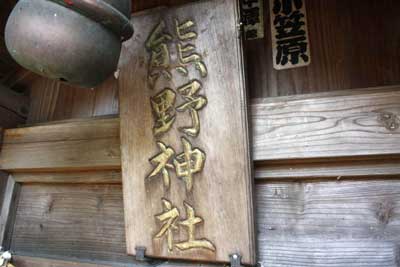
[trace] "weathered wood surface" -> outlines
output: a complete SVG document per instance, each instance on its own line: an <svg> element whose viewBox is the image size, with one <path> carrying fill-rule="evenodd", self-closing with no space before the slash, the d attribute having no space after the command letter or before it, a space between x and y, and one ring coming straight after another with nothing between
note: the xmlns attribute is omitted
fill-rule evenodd
<svg viewBox="0 0 400 267"><path fill-rule="evenodd" d="M0 152L0 169L19 171L23 170L26 171L38 169L42 170L64 170L62 169L75 170L108 169L120 169L119 119L101 119L81 120L51 125L45 125L41 126L12 129L5 131L2 150Z"/></svg>
<svg viewBox="0 0 400 267"><path fill-rule="evenodd" d="M0 246L7 250L10 247L13 230L15 219L15 215L18 203L20 185L15 182L11 175L9 175L6 180L7 180L4 192L3 200L0 207Z"/></svg>
<svg viewBox="0 0 400 267"><path fill-rule="evenodd" d="M281 96L312 93L348 89L399 84L400 62L396 59L400 58L400 51L397 46L397 41L400 37L400 32L396 31L400 22L400 16L396 15L400 7L400 2L396 0L364 0L361 5L358 0L337 0L333 1L325 0L305 0L306 4L308 28L311 47L312 62L308 67L282 71L273 69L269 13L269 1L264 1L265 38L260 40L246 41L247 50L245 54L247 58L249 87L251 96L255 98Z"/></svg>
<svg viewBox="0 0 400 267"><path fill-rule="evenodd" d="M7 182L8 174L2 171L0 171L0 207L2 206L5 190Z"/></svg>
<svg viewBox="0 0 400 267"><path fill-rule="evenodd" d="M388 181L361 181L306 183L283 183L257 184L257 197L258 213L257 217L260 261L266 266L398 266L400 224L398 210L400 206L400 181Z"/></svg>
<svg viewBox="0 0 400 267"><path fill-rule="evenodd" d="M31 95L31 110L28 117L27 123L36 123L59 120L99 116L104 115L118 115L118 91L116 79L112 76L102 85L93 89L87 89L77 88L55 81L43 78L36 79L30 83Z"/></svg>
<svg viewBox="0 0 400 267"><path fill-rule="evenodd" d="M303 161L331 161L334 157L374 156L400 154L400 128L389 130L384 125L383 114L390 113L396 115L393 123L400 123L400 92L398 86L385 88L347 91L309 96L281 98L274 100L254 100L251 106L252 111L253 157L260 167L266 162L278 160L290 162L294 169L302 167L292 159ZM79 119L52 124L5 130L4 147L0 154L0 169L19 171L29 169L35 171L69 169L84 169L90 166L100 168L120 169L119 118L102 118L98 119ZM377 163L377 168L374 172L374 162L367 158L359 161L352 167L345 163L342 169L338 164L335 171L331 169L332 173L347 173L353 170L356 177L366 173L367 169L362 167L364 161L370 165L371 175L378 175L381 168L383 175L398 174L397 161ZM329 173L322 174L324 165L315 165L316 176L325 176ZM290 175L278 166L278 177L285 175L296 176L297 174ZM274 168L268 177L273 177ZM96 149L91 152L87 149ZM360 168L356 167L360 162Z"/></svg>
<svg viewBox="0 0 400 267"><path fill-rule="evenodd" d="M129 263L115 263L117 262L109 263L95 263L70 260L51 259L47 258L33 257L17 255L13 257L13 262L16 266L21 267L141 267L145 266L150 267L215 267L216 265L195 264L179 263L171 263L167 262L159 263L141 263L137 262Z"/></svg>
<svg viewBox="0 0 400 267"><path fill-rule="evenodd" d="M18 255L13 257L13 264L20 267L109 267L116 266L116 265L112 264L107 264L87 263L74 261L60 260L51 259L35 257L23 256L18 256ZM120 264L122 265L117 265L119 267L127 266L126 267L130 266L126 264Z"/></svg>
<svg viewBox="0 0 400 267"><path fill-rule="evenodd" d="M88 259L88 260L129 262L134 258L126 256L122 195L122 185L65 185L61 186L53 185L30 184L22 186L16 217L15 229L12 241L12 249L18 253L29 252L36 256L38 254Z"/></svg>
<svg viewBox="0 0 400 267"><path fill-rule="evenodd" d="M240 39L237 38L237 7L235 1L227 0L204 1L166 10L160 9L134 16L132 21L138 29L136 37L125 43L120 62L119 90L120 102L122 172L123 176L127 248L128 254L134 255L136 246L146 247L146 255L159 258L192 260L210 262L229 262L229 254L240 253L245 264L255 264L255 251L253 217L251 164L248 135L246 92L244 87ZM171 62L167 69L173 74L170 80L160 77L153 90L147 78L149 73L157 72L149 69L150 59L146 50L146 41L161 20L167 25L163 31L174 37L168 44ZM173 110L184 104L191 106L180 112L174 112L174 123L170 130L162 136L153 135L153 127L162 114L154 116L157 110L150 101L166 88L172 88L172 94L176 94L176 102L172 103ZM163 182L161 173L152 179L146 179L159 163L155 160L152 165L149 160L162 152L157 146L157 142L161 142L174 151L168 162L174 165L176 171L168 170L171 181L168 190ZM173 244L168 246L167 235L157 236L168 222L163 219L158 221L156 216L168 210L162 206L165 198L172 206L177 208L177 231L173 232ZM199 154L183 154L183 138L204 153L204 168L200 171L196 169ZM177 35L176 20L181 24L186 23L189 18L196 25L182 31L186 34L193 31L197 33L197 38L179 39ZM196 223L193 234L189 233L190 227L178 223L190 218L190 209L185 204L191 205L195 212L195 216L201 218L202 224ZM180 127L190 127L196 123L189 113L191 109L199 115L199 134L186 134L179 130ZM184 59L196 52L206 67L207 74L198 71L193 60L184 65ZM195 51L184 52L181 57L175 48L179 45L195 45ZM201 84L199 91L193 87L187 88L179 93L179 88L184 85L191 85L195 78ZM175 175L180 171L175 160L184 161L182 173L189 169L190 174ZM174 69L177 65L187 67L188 75L183 75ZM200 104L198 96L206 98L208 103ZM193 185L183 182L193 175ZM207 244L199 245L190 241L200 241Z"/></svg>
<svg viewBox="0 0 400 267"><path fill-rule="evenodd" d="M75 172L71 171L65 172L55 172L25 173L14 173L13 176L14 180L18 183L42 183L61 184L65 183L72 184L120 184L122 183L120 170L108 170L103 171L95 171Z"/></svg>
<svg viewBox="0 0 400 267"><path fill-rule="evenodd" d="M301 163L289 162L278 164L264 163L256 164L255 169L255 178L259 180L287 180L320 179L334 179L338 180L345 179L378 179L382 178L389 179L400 174L400 159L397 157L384 157L380 158L368 158L341 160L337 160L322 162Z"/></svg>
<svg viewBox="0 0 400 267"><path fill-rule="evenodd" d="M382 114L391 113L396 115L395 123L400 123L398 119L400 115L400 92L398 87L367 90L359 90L349 91L348 96L341 92L332 95L328 94L318 95L309 99L299 98L282 98L272 101L262 100L254 100L251 106L252 112L253 156L256 161L265 161L281 159L305 159L338 157L345 156L369 156L387 154L399 154L399 128L392 130L385 128ZM65 123L6 130L4 137L4 147L0 155L0 169L18 170L25 169L38 169L85 168L85 166L97 166L102 165L107 168L120 168L119 142L119 119L115 118L107 119L102 118L66 121ZM88 147L102 150L102 153L91 153L90 158L81 156L88 152ZM100 143L106 144L105 152L99 145ZM48 153L37 153L33 149L44 152ZM64 157L52 156L58 154ZM44 162L42 156L47 158Z"/></svg>
<svg viewBox="0 0 400 267"><path fill-rule="evenodd" d="M278 98L271 101L267 99L254 100L251 107L253 131L253 157L255 161L274 160L285 160L342 157L396 154L400 152L400 87L393 87L392 89L379 92L380 89L350 92L345 96L341 91L337 97L333 94L314 97L310 96L306 99Z"/></svg>
<svg viewBox="0 0 400 267"><path fill-rule="evenodd" d="M258 260L265 266L310 266L359 267L363 266L398 267L398 247L400 243L400 219L398 211L400 207L400 182L396 180L380 181L336 181L330 182L256 183L256 196L258 235ZM54 257L71 257L84 260L91 260L123 262L135 262L125 255L122 191L121 185L46 185L27 184L22 186L21 196L17 213L12 249L21 255L50 255Z"/></svg>
<svg viewBox="0 0 400 267"><path fill-rule="evenodd" d="M364 0L362 5L356 0L338 0L332 1L306 0L309 30L312 47L313 64L307 67L294 70L278 71L273 69L272 59L268 0L264 2L265 38L246 42L247 48L245 52L248 63L249 90L252 97L262 97L281 96L347 89L398 84L400 81L398 76L400 65L398 60L400 52L396 44L400 34L397 30L400 18L397 14L400 4L398 0ZM112 110L113 114L118 114L117 97L96 93L100 91L107 94L112 92L96 88L94 93L89 94L85 92L86 97L79 99L83 90L75 88L61 88L63 96L55 100L52 91L47 90L53 85L48 83L32 82L30 76L16 84L11 76L11 81L6 83L19 87L31 88L34 93L33 100L41 104L33 106L34 111L30 117L29 122L43 121L47 119L57 120L81 116L77 111L82 111L82 115L87 116L86 110L93 106L93 99L104 101L101 106L95 103L95 109L100 111L105 109ZM190 2L186 0L133 0L133 10L138 11L159 6L168 6ZM2 0L0 11L7 15L10 9L8 3L16 0ZM58 105L48 108L45 104L51 96ZM12 65L3 64L4 74L10 72ZM5 49L1 59L9 58ZM4 22L6 15L0 15ZM365 25L361 31L359 25Z"/></svg>

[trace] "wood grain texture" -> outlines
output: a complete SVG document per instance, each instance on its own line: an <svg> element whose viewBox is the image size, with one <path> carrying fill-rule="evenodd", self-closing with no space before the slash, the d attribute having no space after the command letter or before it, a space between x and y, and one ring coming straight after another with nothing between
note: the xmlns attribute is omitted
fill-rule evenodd
<svg viewBox="0 0 400 267"><path fill-rule="evenodd" d="M271 166L265 162L280 160L281 166L273 165L268 178L287 176L293 178L297 175L305 179L304 175L319 177L349 175L359 176L370 175L383 175L398 174L397 161L376 163L368 157L387 155L399 154L399 129L388 130L380 118L382 114L390 113L400 117L399 101L400 101L399 87L381 88L343 91L305 96L287 97L273 99L253 100L251 107L252 112L253 156L258 166ZM90 167L92 163L100 167L100 162L109 162L106 168L120 169L119 138L119 118L102 118L98 119L75 119L63 122L5 130L4 151L0 153L0 168L16 171L21 171L28 167L35 171L78 167L82 169ZM90 161L81 156L83 143L87 148L101 149L99 142L108 145L106 151L113 152L90 153ZM332 165L332 158L351 157L363 157L352 167L348 163ZM316 165L302 171L298 161L317 161ZM49 152L68 155L53 157ZM281 163L286 161L293 166L287 167ZM320 161L330 162L326 167ZM45 162L40 158L47 155ZM298 170L292 172L290 168ZM89 153L88 149L82 151ZM310 173L306 174L307 169Z"/></svg>
<svg viewBox="0 0 400 267"><path fill-rule="evenodd" d="M259 97L280 96L328 91L341 89L360 88L396 84L400 83L398 75L400 68L397 58L399 58L399 49L397 49L397 42L400 33L396 30L399 26L400 21L397 11L399 7L399 2L395 0L364 0L362 5L356 0L339 0L335 1L323 0L307 0L307 9L310 39L311 39L313 63L308 67L295 70L281 71L275 71L272 66L272 58L269 21L269 6L266 1L264 7L265 29L265 38L261 40L250 41L246 43L247 49L245 54L248 59L248 65L249 87L252 97ZM31 77L27 77L29 83L15 76L7 77L20 70L10 58L5 49L1 56L6 62L0 66L4 73L3 77L8 80L7 83L16 87L30 88ZM191 2L190 0L132 0L133 12L160 6L169 6ZM3 24L16 0L5 0L1 2L0 15ZM67 95L79 95L80 90L74 89ZM57 108L62 109L64 99L60 101ZM31 123L34 118L44 121L42 117L32 117ZM34 89L36 95L40 94L39 89ZM110 98L109 109L114 101ZM81 99L77 105L84 105ZM43 94L40 98L45 98L47 94ZM67 104L66 109L72 109ZM19 79L18 83L12 82ZM117 113L117 109L112 111Z"/></svg>
<svg viewBox="0 0 400 267"><path fill-rule="evenodd" d="M111 170L109 171L96 171L74 172L71 171L67 172L55 172L25 173L14 173L13 176L14 180L18 183L40 183L63 184L122 184L121 175L121 171L117 170Z"/></svg>
<svg viewBox="0 0 400 267"><path fill-rule="evenodd" d="M293 183L283 183L257 184L257 196L258 214L257 218L258 230L259 260L266 266L280 267L287 266L376 266L398 266L400 222L398 210L400 206L400 183L396 181L348 181L309 183L305 182Z"/></svg>
<svg viewBox="0 0 400 267"><path fill-rule="evenodd" d="M17 207L19 198L20 185L16 183L12 176L10 174L7 178L7 182L5 187L4 192L3 200L1 204L0 215L0 246L7 250L10 248L11 241L14 227L15 217Z"/></svg>
<svg viewBox="0 0 400 267"><path fill-rule="evenodd" d="M116 79L111 76L107 81L98 87L90 89L75 88L57 81L41 78L33 80L30 87L32 101L31 106L31 110L28 117L27 123L36 123L68 119L91 117L105 115L114 115L118 114L118 91Z"/></svg>
<svg viewBox="0 0 400 267"><path fill-rule="evenodd" d="M246 95L243 80L240 41L237 37L237 29L235 25L237 18L236 1L218 1L204 1L166 10L159 9L132 17L133 23L139 28L136 37L125 43L120 62L119 92L120 97L121 147L127 243L128 254L134 254L137 246L146 247L146 255L150 257L211 262L229 262L229 254L240 253L245 264L254 264L255 255L253 225L251 163L249 154ZM196 40L184 41L184 45L191 44L196 45L196 53L201 56L209 75L201 77L193 63L184 65L189 71L188 77L184 77L171 67L172 79L167 81L160 78L152 91L147 80L149 58L147 54L145 44L153 29L163 20L166 25L165 31L176 37L169 45L171 65L179 65L178 56L174 47L179 43L177 39L175 19L183 23L189 18L197 25L185 31L192 30L198 34ZM175 122L171 129L161 137L154 137L153 132L154 121L150 99L167 87L176 91L176 104L173 109L190 100L184 98L185 93L178 93L178 87L190 83L194 78L202 83L201 91L194 93L193 99L201 95L207 98L206 106L199 111L201 131L197 137L188 136L177 129L194 124L187 110L177 113ZM165 188L160 177L145 179L157 165L150 164L149 159L160 153L156 143L159 141L174 149L174 159L178 159L183 150L182 140L184 136L194 147L204 151L205 165L201 172L195 171L195 155L190 156L190 167L193 171L193 190L185 188L183 175L179 180L177 164L174 160L175 172L170 171L170 189ZM191 249L179 248L190 238L186 227L180 227L174 234L174 243L168 248L166 236L156 237L166 221L158 222L155 216L163 211L162 199L167 199L178 210L177 221L182 222L188 218L189 209L185 209L185 202L195 209L195 216L201 218L203 223L195 226L193 240L207 239L208 249L196 247Z"/></svg>
<svg viewBox="0 0 400 267"><path fill-rule="evenodd" d="M396 29L400 27L400 17L396 14L400 8L400 2L395 0L366 0L361 2L354 0L350 1L346 0L306 0L307 17L310 42L312 63L307 67L282 71L277 71L273 69L269 15L269 3L265 1L264 9L265 39L246 42L246 55L248 63L248 76L250 92L253 98L281 96L339 90L399 84L400 65L398 61L400 51L397 45L400 34Z"/></svg>
<svg viewBox="0 0 400 267"><path fill-rule="evenodd" d="M17 255L13 257L13 263L19 267L141 267L145 266L150 267L216 267L216 265L195 264L179 263L178 262L174 263L165 262L161 263L141 263L137 262L127 263L114 262L110 263L104 262L100 263L92 262L77 261L76 259L72 259L66 260L35 257Z"/></svg>
<svg viewBox="0 0 400 267"><path fill-rule="evenodd" d="M4 200L4 195L7 183L8 174L6 172L0 171L0 207L2 207L2 204Z"/></svg>
<svg viewBox="0 0 400 267"><path fill-rule="evenodd" d="M379 89L354 92L349 91L347 95L333 93L329 96L327 95L297 99L288 97L278 98L271 101L267 99L254 100L251 106L253 131L253 158L257 161L342 157L398 154L400 146L399 134L400 114L400 94L399 87L394 87L379 93ZM386 127L384 116L392 117L393 130Z"/></svg>
<svg viewBox="0 0 400 267"><path fill-rule="evenodd" d="M288 162L280 164L262 163L260 164L256 163L255 172L255 179L260 180L276 180L295 181L309 179L323 180L362 179L385 179L396 178L400 173L400 158L383 157L374 159L366 158L354 158L347 160L337 160L322 162L307 162L309 163Z"/></svg>
<svg viewBox="0 0 400 267"><path fill-rule="evenodd" d="M256 183L256 195L258 235L258 260L264 266L283 267L306 266L363 267L367 266L398 267L398 251L400 236L400 219L398 211L400 207L400 182L396 180L380 181L336 181L330 182ZM122 190L121 185L39 185L29 184L22 186L21 197L17 214L12 248L18 255L50 255L56 257L103 261L114 260L113 265L129 262L134 263L132 259L125 256ZM169 266L180 266L170 261ZM185 266L197 266L193 264Z"/></svg>
<svg viewBox="0 0 400 267"><path fill-rule="evenodd" d="M45 170L61 170L120 169L119 126L119 119L92 119L49 125L12 129L5 132L2 150L0 152L0 169L11 169L14 171L27 171L36 169Z"/></svg>
<svg viewBox="0 0 400 267"><path fill-rule="evenodd" d="M21 195L17 211L14 235L12 241L12 249L18 253L31 252L35 255L57 255L69 258L80 258L102 261L117 261L128 262L133 259L125 255L125 239L121 185L62 185L64 186L32 184L33 185L23 185L21 189Z"/></svg>
<svg viewBox="0 0 400 267"><path fill-rule="evenodd" d="M43 258L35 257L23 256L15 255L17 256L13 256L13 264L20 267L109 267L116 266L113 264L106 264L88 263L75 261L59 260ZM123 264L117 266L128 266L127 264L123 265Z"/></svg>

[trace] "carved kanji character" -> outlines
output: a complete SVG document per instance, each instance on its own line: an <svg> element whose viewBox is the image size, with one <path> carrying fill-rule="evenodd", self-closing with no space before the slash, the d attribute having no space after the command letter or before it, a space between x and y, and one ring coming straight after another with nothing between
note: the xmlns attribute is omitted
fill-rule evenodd
<svg viewBox="0 0 400 267"><path fill-rule="evenodd" d="M156 137L161 135L167 132L172 126L176 118L174 108L176 98L176 94L173 90L169 88L165 88L164 90L159 93L155 96L151 98L151 105L154 117L155 117L155 123L153 128L153 132Z"/></svg>
<svg viewBox="0 0 400 267"><path fill-rule="evenodd" d="M195 52L196 47L195 46L190 44L184 45L183 45L179 43L177 46L179 60L181 64L185 65L191 63L195 64L195 68L200 72L201 77L206 77L208 73L207 68L202 59L201 55Z"/></svg>
<svg viewBox="0 0 400 267"><path fill-rule="evenodd" d="M192 127L184 127L180 128L181 131L190 136L194 137L198 136L200 129L200 121L198 111L205 107L207 103L207 98L201 95L197 95L198 91L202 88L201 82L195 79L179 88L177 90L184 99L186 101L175 109L179 112L182 112L186 110L189 110L191 116L192 122Z"/></svg>
<svg viewBox="0 0 400 267"><path fill-rule="evenodd" d="M273 13L275 14L282 13L286 15L288 15L294 10L298 10L302 8L303 4L302 0L274 0L273 9ZM295 7L295 9L292 8Z"/></svg>
<svg viewBox="0 0 400 267"><path fill-rule="evenodd" d="M187 191L191 191L193 187L193 175L202 171L203 170L206 158L206 154L198 148L193 149L191 144L186 138L182 137L183 153L179 154L173 161L177 177L181 178L185 182Z"/></svg>
<svg viewBox="0 0 400 267"><path fill-rule="evenodd" d="M254 8L244 9L242 10L243 22L246 25L254 25L258 23L260 23L260 15L259 8L257 7L252 7Z"/></svg>
<svg viewBox="0 0 400 267"><path fill-rule="evenodd" d="M165 26L166 28L165 21L161 21L152 31L146 41L145 45L148 50L153 50L159 48L160 45L169 41L172 40L172 36L165 32L164 33Z"/></svg>
<svg viewBox="0 0 400 267"><path fill-rule="evenodd" d="M173 158L174 154L175 156L175 151L170 147L168 147L164 144L161 142L157 142L157 144L161 152L152 158L150 160L151 163L157 167L146 177L146 179L150 179L159 175L160 173L162 176L164 185L168 190L170 186L170 178L168 170L168 168L173 170L174 166L168 162Z"/></svg>
<svg viewBox="0 0 400 267"><path fill-rule="evenodd" d="M207 250L215 251L215 246L208 240L204 238L200 239L196 239L195 236L195 226L203 222L203 219L199 217L196 217L194 208L187 203L185 201L184 203L186 210L186 217L188 217L184 220L179 222L179 226L180 225L186 228L187 228L187 241L181 242L176 244L175 246L180 250L186 250L198 248L209 249Z"/></svg>
<svg viewBox="0 0 400 267"><path fill-rule="evenodd" d="M173 230L174 230L178 229L176 225L175 224L180 214L179 215L179 210L175 207L174 207L170 201L166 199L162 199L163 211L162 213L155 216L157 220L164 223L160 230L155 236L155 238L160 238L166 235L168 247L168 250L171 252L173 249L174 244L173 235Z"/></svg>
<svg viewBox="0 0 400 267"><path fill-rule="evenodd" d="M300 56L304 62L308 62L309 58L307 54L307 45L305 33L306 33L303 27L306 24L301 19L305 16L298 11L296 11L287 16L277 15L274 21L275 27L277 31L277 48L276 63L279 64L284 65L290 61L294 65L298 63Z"/></svg>
<svg viewBox="0 0 400 267"><path fill-rule="evenodd" d="M162 75L168 79L172 76L169 70L170 64L170 54L169 49L167 44L172 38L169 34L164 32L166 26L164 21L161 21L153 30L150 34L145 44L146 49L151 53L149 65L148 70L148 80L150 88L154 88L156 82L158 78Z"/></svg>
<svg viewBox="0 0 400 267"><path fill-rule="evenodd" d="M191 30L191 28L195 26L195 24L193 21L189 20L181 24L180 23L177 18L175 21L176 26L176 30L179 40L184 41L192 40L193 39L197 38L197 33Z"/></svg>

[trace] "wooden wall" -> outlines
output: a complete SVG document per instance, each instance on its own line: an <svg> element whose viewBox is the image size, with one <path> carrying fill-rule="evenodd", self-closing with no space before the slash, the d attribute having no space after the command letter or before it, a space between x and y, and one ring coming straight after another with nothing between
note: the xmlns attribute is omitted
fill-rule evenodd
<svg viewBox="0 0 400 267"><path fill-rule="evenodd" d="M399 44L400 34L400 17L398 13L400 9L400 1L389 0L306 0L308 27L311 50L311 63L309 67L280 71L273 70L272 59L270 26L268 5L264 8L265 36L264 40L251 41L247 43L248 73L249 83L252 97L259 97L280 96L320 92L343 89L373 87L400 83L400 66L399 62L400 54Z"/></svg>
<svg viewBox="0 0 400 267"><path fill-rule="evenodd" d="M400 184L396 178L383 176L380 180L341 180L340 176L326 180L316 177L312 180L298 179L264 179L261 174L256 183L257 230L259 260L265 267L300 266L328 266L337 267L372 266L389 267L399 266L400 230ZM309 67L278 72L272 69L269 31L268 6L265 7L266 39L246 43L248 66L249 87L252 98L281 96L396 84L400 83L399 43L400 35L400 2L395 0L307 0L307 7L312 56L312 62ZM12 249L20 254L49 256L57 258L77 258L86 260L114 261L124 263L133 259L125 255L123 221L122 193L120 184L86 185L30 183L22 186L17 213ZM92 90L78 89L46 79L36 79L29 84L32 96L31 109L28 120L31 124L56 120L118 114L118 89L114 78L110 78L105 84ZM135 10L139 10L163 4L183 3L185 0L153 1L134 1Z"/></svg>
<svg viewBox="0 0 400 267"><path fill-rule="evenodd" d="M246 42L247 70L250 94L252 98L268 97L323 92L345 89L362 88L396 84L400 84L400 50L399 46L400 32L400 17L398 13L400 9L400 1L392 0L367 0L363 1L355 0L307 0L308 23L311 47L312 64L308 67L289 70L277 71L273 69L270 34L269 11L267 1L264 9L265 17L265 39ZM73 88L43 79L36 80L28 85L32 90L33 108L29 119L30 123L87 116L118 113L117 88L111 78L107 83L94 90L84 90ZM162 5L181 4L190 1L186 0L152 0L150 1L132 1L135 11Z"/></svg>

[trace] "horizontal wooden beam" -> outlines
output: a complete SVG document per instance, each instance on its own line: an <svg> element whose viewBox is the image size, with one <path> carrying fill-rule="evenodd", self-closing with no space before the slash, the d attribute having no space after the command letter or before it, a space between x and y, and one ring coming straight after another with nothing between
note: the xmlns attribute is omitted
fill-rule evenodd
<svg viewBox="0 0 400 267"><path fill-rule="evenodd" d="M304 99L298 97L278 98L274 101L266 100L254 100L252 106L253 157L259 170L263 166L270 167L270 173L260 171L256 172L257 177L271 178L275 176L282 177L299 175L301 178L306 172L324 176L343 176L347 175L363 176L368 168L362 162L369 162L371 173L387 175L399 173L398 167L400 151L400 119L400 87L393 87L386 89L350 90L346 96L341 93L316 95ZM93 118L67 121L15 129L5 130L4 142L0 156L0 169L12 172L44 172L106 170L120 170L119 118ZM360 168L348 166L345 170L331 162L346 162L359 159ZM392 163L376 160L382 158L392 158ZM287 164L293 165L293 172L289 176Z"/></svg>
<svg viewBox="0 0 400 267"><path fill-rule="evenodd" d="M100 264L90 263L76 262L64 260L58 260L43 258L36 257L22 256L17 255L13 257L13 263L15 266L22 267L77 267L109 267L114 266L111 264Z"/></svg>
<svg viewBox="0 0 400 267"><path fill-rule="evenodd" d="M348 157L382 155L398 154L400 150L400 86L386 88L357 90L349 90L342 92L308 95L297 97L289 97L254 100L251 107L253 131L253 160L258 161L266 161L277 160L286 161L295 159L300 160L323 158Z"/></svg>
<svg viewBox="0 0 400 267"><path fill-rule="evenodd" d="M93 170L120 170L119 118L95 118L91 119L78 120L61 122L56 124L52 124L5 130L2 149L0 153L0 169L7 170L11 172L25 171L34 171Z"/></svg>
<svg viewBox="0 0 400 267"><path fill-rule="evenodd" d="M392 177L399 178L400 172L400 159L398 158L383 157L383 158L351 160L342 160L322 162L300 163L293 162L292 164L274 164L268 163L260 164L256 164L254 173L257 180L289 180L324 179L332 180L355 179L374 179L383 178L387 179Z"/></svg>
<svg viewBox="0 0 400 267"><path fill-rule="evenodd" d="M117 170L101 170L99 171L73 172L55 172L33 173L14 173L13 176L17 183L59 183L82 184L88 184L92 183L99 184L122 184L121 171Z"/></svg>
<svg viewBox="0 0 400 267"><path fill-rule="evenodd" d="M69 260L65 260L53 259L41 257L35 257L29 256L15 255L13 258L13 262L16 266L21 267L145 267L143 266L150 267L210 267L223 266L221 265L213 265L189 263L190 264L180 263L172 263L168 262L162 263L158 262L153 264L149 263L142 263L134 261L131 263L118 263L114 262L106 263L107 262L99 263L84 262Z"/></svg>
<svg viewBox="0 0 400 267"><path fill-rule="evenodd" d="M366 267L379 266L398 266L400 238L400 180L364 180L362 181L323 181L318 183L303 181L294 183L290 181L261 183L255 185L255 205L257 209L257 222L258 260L262 266L274 266L276 262L291 266L309 266L313 267L328 266L362 266ZM43 259L25 265L16 263L16 267L77 266L86 266L71 262L80 260L88 262L95 259L100 266L108 266L103 262L112 262L111 266L162 267L182 266L193 267L206 266L198 264L178 264L172 261L164 263L160 261L140 264L132 257L126 256L122 185L89 185L26 184L21 187L21 193L16 216L12 250L21 255L39 255L55 258L68 256L66 262ZM340 259L336 265L331 262Z"/></svg>

